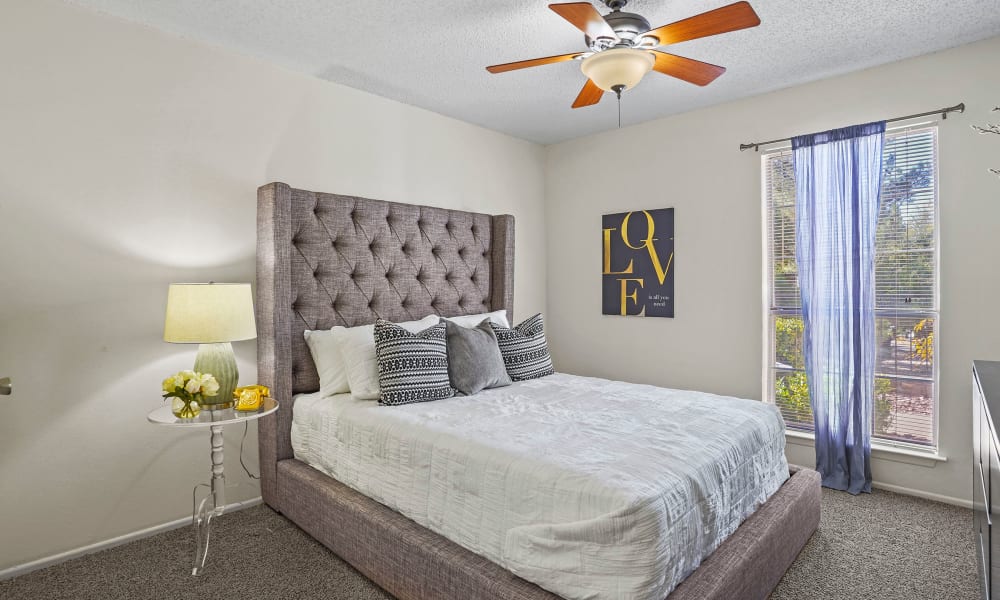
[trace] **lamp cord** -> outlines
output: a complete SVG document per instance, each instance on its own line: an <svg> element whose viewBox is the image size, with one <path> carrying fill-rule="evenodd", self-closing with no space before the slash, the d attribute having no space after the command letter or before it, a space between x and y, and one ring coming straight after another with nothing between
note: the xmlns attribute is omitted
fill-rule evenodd
<svg viewBox="0 0 1000 600"><path fill-rule="evenodd" d="M249 421L245 421L245 426L243 434L240 445L240 463L243 469L246 473L249 478L258 480L260 479L259 475L255 475L250 472L246 465L244 461L244 446L245 442L248 432Z"/></svg>

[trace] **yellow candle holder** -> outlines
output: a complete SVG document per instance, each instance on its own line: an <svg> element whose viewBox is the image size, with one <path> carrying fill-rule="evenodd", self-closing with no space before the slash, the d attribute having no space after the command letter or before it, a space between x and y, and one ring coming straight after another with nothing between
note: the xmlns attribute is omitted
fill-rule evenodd
<svg viewBox="0 0 1000 600"><path fill-rule="evenodd" d="M235 403L234 409L238 411L254 411L259 410L265 397L269 397L270 393L268 387L260 385L252 385L238 388L233 392L233 396Z"/></svg>

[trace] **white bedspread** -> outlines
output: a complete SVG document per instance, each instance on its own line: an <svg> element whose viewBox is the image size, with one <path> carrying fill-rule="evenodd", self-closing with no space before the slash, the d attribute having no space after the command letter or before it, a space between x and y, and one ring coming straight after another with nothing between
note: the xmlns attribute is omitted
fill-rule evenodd
<svg viewBox="0 0 1000 600"><path fill-rule="evenodd" d="M716 395L558 374L471 396L389 408L343 395L322 399L316 394L298 396L294 406L292 441L295 457L472 551L565 598L661 600L788 479L784 447L784 423L774 405Z"/></svg>

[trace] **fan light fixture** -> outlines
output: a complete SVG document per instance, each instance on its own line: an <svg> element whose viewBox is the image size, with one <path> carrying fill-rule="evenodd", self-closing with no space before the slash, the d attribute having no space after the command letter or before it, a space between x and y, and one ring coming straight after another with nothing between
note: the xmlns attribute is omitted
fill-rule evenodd
<svg viewBox="0 0 1000 600"><path fill-rule="evenodd" d="M708 85L726 71L723 67L662 51L659 47L759 26L760 19L748 2L743 0L656 28L651 28L647 19L638 14L622 11L629 0L601 0L612 12L602 15L589 0L549 4L549 8L584 34L585 51L492 65L485 68L491 73L501 73L544 65L581 60L581 69L588 79L572 104L574 109L598 104L606 92L615 92L620 104L621 92L636 86L650 70L700 86Z"/></svg>
<svg viewBox="0 0 1000 600"><path fill-rule="evenodd" d="M602 90L606 92L620 92L632 88L640 82L644 76L652 70L655 60L652 54L648 51L629 48L613 48L589 56L582 61L581 68L582 72Z"/></svg>

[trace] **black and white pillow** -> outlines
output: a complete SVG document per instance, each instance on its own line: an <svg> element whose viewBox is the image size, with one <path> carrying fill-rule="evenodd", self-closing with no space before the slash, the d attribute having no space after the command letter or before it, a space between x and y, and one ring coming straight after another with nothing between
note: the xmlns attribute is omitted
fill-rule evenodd
<svg viewBox="0 0 1000 600"><path fill-rule="evenodd" d="M402 327L379 318L374 325L374 333L380 392L379 403L385 405L396 405L437 400L452 397L454 393L449 381L446 336L446 326L443 322L414 334Z"/></svg>
<svg viewBox="0 0 1000 600"><path fill-rule="evenodd" d="M528 380L553 374L554 370L544 334L543 319L540 313L527 319L513 328L507 328L491 323L509 376L514 381Z"/></svg>

